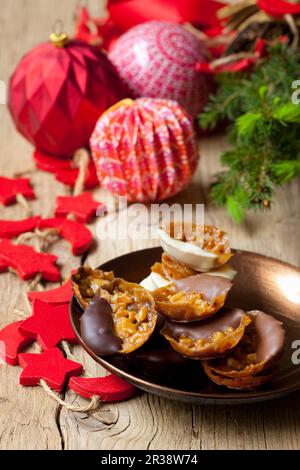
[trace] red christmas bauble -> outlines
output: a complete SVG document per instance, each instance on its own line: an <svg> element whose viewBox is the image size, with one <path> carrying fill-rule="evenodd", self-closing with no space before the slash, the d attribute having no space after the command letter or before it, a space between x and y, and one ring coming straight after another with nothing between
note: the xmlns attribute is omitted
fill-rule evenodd
<svg viewBox="0 0 300 470"><path fill-rule="evenodd" d="M203 108L207 101L209 91L206 76L196 70L196 65L206 62L206 50L202 41L183 26L163 21L152 21L134 26L113 43L109 56L112 62L116 67L119 73L130 89L134 97L139 97L143 96L175 100L185 107L192 116L196 116Z"/></svg>
<svg viewBox="0 0 300 470"><path fill-rule="evenodd" d="M114 67L104 53L97 48L79 40L68 40L66 35L54 36L53 41L39 45L22 58L13 75L10 82L9 99L9 108L16 126L20 133L33 144L39 151L59 157L69 157L79 148L87 146L91 133L100 114L113 104L128 95Z"/></svg>
<svg viewBox="0 0 300 470"><path fill-rule="evenodd" d="M123 100L110 108L99 118L90 141L91 150L100 184L115 195L126 196L130 202L160 201L174 195L188 186L195 171L198 160L197 144L194 132L192 119L182 107L176 101L148 98L141 98L134 101L127 99Z"/></svg>

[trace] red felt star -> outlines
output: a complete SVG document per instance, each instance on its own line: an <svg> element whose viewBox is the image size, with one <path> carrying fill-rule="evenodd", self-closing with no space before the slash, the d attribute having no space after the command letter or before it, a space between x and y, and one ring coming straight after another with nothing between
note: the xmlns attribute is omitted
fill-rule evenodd
<svg viewBox="0 0 300 470"><path fill-rule="evenodd" d="M1 259L1 256L0 258L0 273L6 272L7 271L9 266L5 261Z"/></svg>
<svg viewBox="0 0 300 470"><path fill-rule="evenodd" d="M0 266L2 263L3 270L5 266L14 269L23 280L27 280L33 278L39 273L45 280L56 282L60 280L60 273L55 264L57 257L52 254L40 253L30 246L26 245L15 245L10 241L4 239L0 241Z"/></svg>
<svg viewBox="0 0 300 470"><path fill-rule="evenodd" d="M69 304L50 304L37 299L33 303L33 312L32 316L22 322L19 328L21 333L37 340L42 349L50 349L57 345L63 340L73 343L77 343L76 337L71 325L69 317Z"/></svg>
<svg viewBox="0 0 300 470"><path fill-rule="evenodd" d="M39 224L41 219L39 215L25 219L16 221L14 220L0 220L0 238L13 238L23 233L30 232L34 230Z"/></svg>
<svg viewBox="0 0 300 470"><path fill-rule="evenodd" d="M68 219L56 218L52 218L46 219L40 221L39 228L42 230L48 228L57 228L60 236L70 242L72 246L72 251L74 255L78 255L82 254L88 250L92 243L93 239L92 234L89 229L82 224Z"/></svg>
<svg viewBox="0 0 300 470"><path fill-rule="evenodd" d="M33 155L36 165L40 170L47 172L56 174L58 171L63 170L71 170L72 168L72 160L70 159L55 158L55 157L39 152L41 151L35 150L34 154Z"/></svg>
<svg viewBox="0 0 300 470"><path fill-rule="evenodd" d="M38 151L34 151L34 157L37 167L42 170L48 172L55 174L56 179L61 182L68 186L73 187L77 179L79 171L78 168L74 168L74 161L71 159L61 159L53 157L49 155L44 154ZM98 185L98 180L94 164L91 158L87 171L86 178L84 185L85 189L92 189Z"/></svg>
<svg viewBox="0 0 300 470"><path fill-rule="evenodd" d="M72 286L70 279L62 285L54 289L49 290L45 291L32 291L27 294L29 299L31 302L37 299L52 304L60 304L69 303L72 296Z"/></svg>
<svg viewBox="0 0 300 470"><path fill-rule="evenodd" d="M76 221L83 223L87 223L97 215L103 215L107 211L107 207L105 204L98 202L94 200L89 192L85 192L77 196L58 196L56 200L56 204L55 215L58 217L66 217L69 213L75 216Z"/></svg>
<svg viewBox="0 0 300 470"><path fill-rule="evenodd" d="M12 204L16 201L17 194L21 194L27 199L34 199L35 195L30 185L30 180L27 178L17 178L13 179L0 176L0 203L6 206Z"/></svg>
<svg viewBox="0 0 300 470"><path fill-rule="evenodd" d="M76 181L78 176L79 172L78 168L74 168L70 170L61 170L57 171L55 175L57 180L70 187L74 187ZM87 169L85 181L84 186L85 189L91 189L97 186L99 183L93 161L91 160L89 164Z"/></svg>
<svg viewBox="0 0 300 470"><path fill-rule="evenodd" d="M124 400L136 395L136 388L114 374L111 374L104 377L92 378L79 377L70 379L69 386L71 389L84 398L90 398L94 396L100 397L102 401L111 402Z"/></svg>
<svg viewBox="0 0 300 470"><path fill-rule="evenodd" d="M0 358L9 364L14 366L18 364L18 356L19 352L23 350L27 346L33 342L33 339L23 334L19 331L19 327L22 323L22 321L18 321L5 326L0 332Z"/></svg>
<svg viewBox="0 0 300 470"><path fill-rule="evenodd" d="M19 354L19 363L23 370L20 377L20 384L26 386L34 386L39 384L41 379L45 380L48 386L57 392L61 392L67 380L72 376L77 376L81 374L83 370L82 365L76 362L64 358L62 352L57 348L51 348L40 354L25 353Z"/></svg>

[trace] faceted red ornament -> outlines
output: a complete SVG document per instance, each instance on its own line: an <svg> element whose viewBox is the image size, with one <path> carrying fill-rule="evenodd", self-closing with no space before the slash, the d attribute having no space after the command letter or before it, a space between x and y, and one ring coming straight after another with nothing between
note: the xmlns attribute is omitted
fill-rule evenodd
<svg viewBox="0 0 300 470"><path fill-rule="evenodd" d="M84 398L91 398L94 396L98 396L103 401L107 402L122 401L130 398L136 394L136 388L114 374L110 374L104 377L92 378L78 377L70 379L69 388L71 389Z"/></svg>
<svg viewBox="0 0 300 470"><path fill-rule="evenodd" d="M88 250L92 243L93 239L92 234L88 228L82 224L68 219L58 218L52 218L46 219L40 221L39 227L41 230L49 228L54 228L58 230L58 235L70 242L72 246L72 253L75 255L79 255L84 253Z"/></svg>
<svg viewBox="0 0 300 470"><path fill-rule="evenodd" d="M57 258L55 255L46 253L40 253L30 246L26 245L16 245L8 240L4 239L0 241L0 266L0 270L4 271L9 267L15 270L21 278L21 279L26 280L34 278L38 274L40 274L44 280L56 282L60 281L60 273L58 269L55 265Z"/></svg>
<svg viewBox="0 0 300 470"><path fill-rule="evenodd" d="M30 179L26 178L8 178L0 176L0 203L6 206L15 203L17 194L21 194L27 199L35 199L35 195L31 186L30 185Z"/></svg>
<svg viewBox="0 0 300 470"><path fill-rule="evenodd" d="M195 65L206 61L207 51L202 41L194 34L181 25L163 21L151 21L133 27L116 40L112 46L108 57L116 67L120 75L131 91L134 97L149 97L175 100L183 106L194 117L203 110L208 98L209 90L206 76L196 70Z"/></svg>
<svg viewBox="0 0 300 470"><path fill-rule="evenodd" d="M39 150L48 154L60 157L69 157L79 148L87 146L89 138L98 117L107 108L127 94L113 66L105 54L98 48L78 40L66 40L62 43L60 36L56 36L53 43L49 42L39 45L22 58L10 81L9 100L9 108L17 128L21 134L31 142Z"/></svg>
<svg viewBox="0 0 300 470"><path fill-rule="evenodd" d="M74 216L77 222L86 223L90 222L96 215L103 215L107 210L107 206L100 202L94 200L89 192L85 192L77 196L58 196L56 200L56 204L55 215L58 217L65 217L71 214Z"/></svg>
<svg viewBox="0 0 300 470"><path fill-rule="evenodd" d="M41 354L23 353L19 355L19 363L23 370L20 377L20 384L24 386L32 386L39 385L41 379L45 380L45 381L49 387L58 392L62 391L67 380L72 376L77 376L81 374L83 370L82 364L66 359L58 348L55 347L47 350Z"/></svg>
<svg viewBox="0 0 300 470"><path fill-rule="evenodd" d="M62 285L54 289L43 291L32 291L27 294L29 300L32 302L36 299L38 299L44 302L51 304L62 304L69 303L71 299L72 295L72 286L70 279Z"/></svg>
<svg viewBox="0 0 300 470"><path fill-rule="evenodd" d="M14 220L0 220L0 238L13 238L23 233L34 231L38 226L40 222L41 218L40 216L36 216L25 219L16 221Z"/></svg>
<svg viewBox="0 0 300 470"><path fill-rule="evenodd" d="M27 346L33 342L32 338L26 335L22 334L19 330L20 325L22 324L22 321L18 321L5 326L0 332L0 358L10 365L14 366L18 364L18 354Z"/></svg>
<svg viewBox="0 0 300 470"><path fill-rule="evenodd" d="M188 186L197 167L198 157L197 143L193 127L192 119L180 105L174 101L148 98L142 98L134 101L127 99L120 102L107 111L99 118L90 141L91 148L100 184L114 194L128 197L129 201L157 201L165 199L174 195Z"/></svg>
<svg viewBox="0 0 300 470"><path fill-rule="evenodd" d="M19 331L23 334L29 337L37 340L42 349L50 349L57 345L63 340L65 340L71 343L77 343L77 339L70 322L69 313L69 305L65 303L66 304L53 305L37 299L33 302L32 316L22 322L19 327Z"/></svg>

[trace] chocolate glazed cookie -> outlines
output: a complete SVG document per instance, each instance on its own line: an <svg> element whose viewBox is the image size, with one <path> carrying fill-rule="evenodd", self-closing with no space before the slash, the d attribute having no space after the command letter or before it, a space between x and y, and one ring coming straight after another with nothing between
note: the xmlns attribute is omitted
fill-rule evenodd
<svg viewBox="0 0 300 470"><path fill-rule="evenodd" d="M181 323L167 320L162 328L161 333L169 342L174 349L185 356L197 359L206 359L220 356L236 346L243 336L245 327L251 323L251 319L243 310L236 308L223 308L217 315L212 318L197 322Z"/></svg>
<svg viewBox="0 0 300 470"><path fill-rule="evenodd" d="M110 305L106 300L96 296L93 301L88 306L81 317L80 326L81 334L84 341L91 350L98 355L105 356L115 354L120 352L122 348L122 342L120 338L115 335L112 314L112 309Z"/></svg>
<svg viewBox="0 0 300 470"><path fill-rule="evenodd" d="M252 311L247 313L251 319L251 323L247 328L244 336L236 348L225 357L220 358L203 362L204 370L211 380L218 384L234 389L254 389L270 381L277 372L280 358L284 347L285 333L282 323L271 316L261 311Z"/></svg>

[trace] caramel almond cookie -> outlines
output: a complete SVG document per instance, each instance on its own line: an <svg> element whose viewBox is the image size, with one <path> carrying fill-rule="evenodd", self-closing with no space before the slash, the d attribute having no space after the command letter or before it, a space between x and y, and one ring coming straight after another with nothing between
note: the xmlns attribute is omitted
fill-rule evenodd
<svg viewBox="0 0 300 470"><path fill-rule="evenodd" d="M211 276L207 274L197 274L197 275L175 281L166 286L153 291L153 296L158 310L163 314L174 321L183 322L187 322L204 319L213 315L224 305L228 293L232 286L232 282L227 279L220 276Z"/></svg>
<svg viewBox="0 0 300 470"><path fill-rule="evenodd" d="M226 357L203 362L204 369L207 374L214 382L231 388L242 389L247 389L256 388L272 379L277 369L278 363L284 347L285 333L282 322L263 312L259 311L252 311L247 313L252 320L246 330L243 338L236 348L231 351Z"/></svg>
<svg viewBox="0 0 300 470"><path fill-rule="evenodd" d="M229 309L224 307L214 318L199 322L181 323L167 320L162 328L161 333L169 342L174 349L185 356L197 359L207 359L219 356L227 352L236 346L243 336L246 326L251 323L251 319L243 310L236 308Z"/></svg>
<svg viewBox="0 0 300 470"><path fill-rule="evenodd" d="M112 288L115 277L112 271L110 272L105 272L99 269L93 269L88 266L82 266L71 276L73 292L75 297L83 309L85 309L95 296L99 295L102 287L107 289Z"/></svg>
<svg viewBox="0 0 300 470"><path fill-rule="evenodd" d="M266 370L255 376L235 377L236 378L228 377L219 374L206 363L203 366L203 367L206 374L212 381L218 385L226 387L231 389L238 390L254 390L264 385L272 380L277 373L278 368L272 367Z"/></svg>
<svg viewBox="0 0 300 470"><path fill-rule="evenodd" d="M186 222L173 222L164 225L163 229L159 230L159 234L161 245L166 254L192 269L199 272L206 272L212 269L215 269L228 262L232 256L230 246L228 234L215 227L207 225L202 226Z"/></svg>
<svg viewBox="0 0 300 470"><path fill-rule="evenodd" d="M167 279L172 280L182 279L194 275L198 274L198 272L182 263L169 256L165 252L162 255L161 263L156 263L152 266L151 271L155 273L159 274L163 276ZM220 267L206 272L206 274L224 277L232 281L237 273L229 264L225 264Z"/></svg>
<svg viewBox="0 0 300 470"><path fill-rule="evenodd" d="M120 345L118 352L123 354L127 354L141 347L149 338L153 332L157 321L157 314L154 301L150 293L139 285L134 283L128 282L120 278L115 278L104 287L100 287L99 291L90 302L82 317L81 324L82 333L85 340L95 352L103 355L110 354L118 351L109 349L111 340L115 348L117 338ZM95 341L91 342L92 337ZM105 352L107 348L109 352Z"/></svg>
<svg viewBox="0 0 300 470"><path fill-rule="evenodd" d="M151 274L154 275L159 276L167 280L171 281L188 277L198 274L198 272L175 259L169 256L165 253L162 254L161 262L156 262L151 268ZM233 281L237 273L230 265L231 264L227 263L215 269L206 272L206 274L213 276L220 276Z"/></svg>
<svg viewBox="0 0 300 470"><path fill-rule="evenodd" d="M163 253L161 263L163 272L165 277L169 279L174 280L180 279L192 276L197 274L197 271L180 262L169 256L165 253ZM154 267L155 270L155 264Z"/></svg>
<svg viewBox="0 0 300 470"><path fill-rule="evenodd" d="M109 301L113 311L113 318L116 335L122 339L122 353L127 354L141 347L150 337L154 331L157 320L157 313L154 300L152 296L148 291L138 284L129 282L117 277L111 293L101 289L101 295Z"/></svg>

